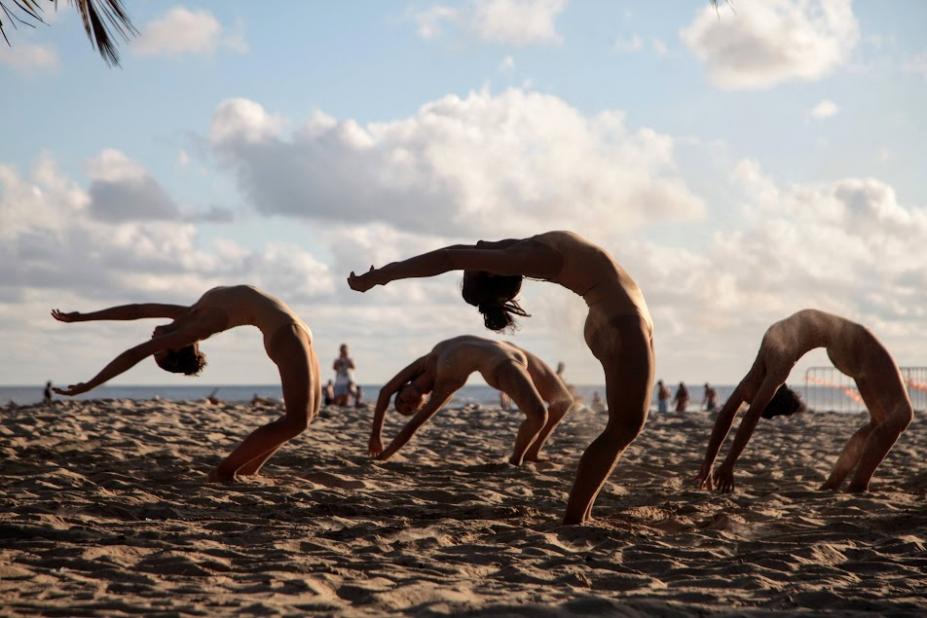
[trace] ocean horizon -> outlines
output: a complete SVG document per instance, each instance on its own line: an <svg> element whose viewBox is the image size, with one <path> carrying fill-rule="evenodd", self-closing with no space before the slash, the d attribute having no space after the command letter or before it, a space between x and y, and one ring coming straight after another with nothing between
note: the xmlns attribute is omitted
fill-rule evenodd
<svg viewBox="0 0 927 618"><path fill-rule="evenodd" d="M262 398L280 399L282 395L280 384L234 385L207 384L203 385L131 385L103 386L72 398L76 400L124 399L135 400L161 399L172 401L191 401L202 400L214 393L219 400L232 403L251 401L255 395ZM791 387L798 392L810 409L846 412L859 412L865 409L854 395L854 391L842 387L817 386L792 383ZM499 391L486 385L473 384L465 386L457 391L448 406L459 407L475 404L484 405L499 405ZM42 402L44 385L0 385L0 405L14 404L18 406L30 405ZM572 385L586 405L590 405L596 393L604 401L605 385ZM702 384L688 386L690 401L687 411L697 411L702 409ZM363 402L375 403L382 385L376 384L362 384ZM734 385L713 385L717 391L719 405L723 404L734 389ZM927 406L927 398L923 392L911 392L915 410L924 410ZM655 394L651 407L656 408ZM673 384L670 389L674 393L677 385ZM56 395L54 399L70 399Z"/></svg>

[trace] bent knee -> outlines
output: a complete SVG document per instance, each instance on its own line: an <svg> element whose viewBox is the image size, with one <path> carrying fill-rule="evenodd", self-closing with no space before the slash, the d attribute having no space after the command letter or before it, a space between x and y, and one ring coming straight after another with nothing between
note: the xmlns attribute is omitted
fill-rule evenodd
<svg viewBox="0 0 927 618"><path fill-rule="evenodd" d="M523 410L529 423L540 425L541 426L545 425L548 419L548 410L542 405L532 405Z"/></svg>
<svg viewBox="0 0 927 618"><path fill-rule="evenodd" d="M638 436L643 429L646 419L646 413L634 413L636 414L616 415L611 417L606 428L605 432L616 439L624 440L629 442Z"/></svg>
<svg viewBox="0 0 927 618"><path fill-rule="evenodd" d="M879 426L891 431L899 433L903 432L913 420L913 408L909 405L904 405L895 409L891 415L882 422Z"/></svg>
<svg viewBox="0 0 927 618"><path fill-rule="evenodd" d="M278 421L279 425L289 439L298 435L307 429L310 421L309 415L300 415L298 416L286 416Z"/></svg>

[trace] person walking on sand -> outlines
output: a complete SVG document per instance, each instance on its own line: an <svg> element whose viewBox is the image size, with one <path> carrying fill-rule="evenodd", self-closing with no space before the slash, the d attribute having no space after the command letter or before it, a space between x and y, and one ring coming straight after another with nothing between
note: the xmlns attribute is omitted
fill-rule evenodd
<svg viewBox="0 0 927 618"><path fill-rule="evenodd" d="M272 455L286 442L304 431L317 414L321 397L319 366L312 344L312 333L299 317L282 301L248 284L212 288L191 306L152 303L123 305L89 313L52 311L52 316L63 323L99 320L133 320L147 318L165 318L173 321L155 328L150 339L123 352L86 383L74 384L54 392L70 396L88 391L125 372L147 357L152 355L159 367L170 372L196 376L205 365L205 356L199 349L199 342L215 334L239 326L255 326L262 332L264 350L280 371L286 415L255 430L209 474L209 481L233 481L238 476L255 475Z"/></svg>
<svg viewBox="0 0 927 618"><path fill-rule="evenodd" d="M733 470L736 462L749 440L761 416L765 418L791 414L804 408L799 396L784 385L794 364L810 350L823 347L836 368L855 380L860 394L869 411L870 421L854 433L846 444L821 489L838 490L848 475L853 474L848 489L852 492L866 492L876 469L913 418L913 409L900 372L887 350L875 336L863 326L836 315L807 308L775 323L766 331L752 367L727 400L718 415L708 445L704 461L696 479L698 486L730 493L734 489ZM743 401L750 404L742 419L727 457L719 467L712 471L713 463Z"/></svg>
<svg viewBox="0 0 927 618"><path fill-rule="evenodd" d="M717 411L717 392L707 381L704 385L704 389L702 405L704 410L711 412Z"/></svg>
<svg viewBox="0 0 927 618"><path fill-rule="evenodd" d="M525 461L538 461L540 451L550 434L572 407L573 399L563 383L544 361L514 344L465 335L439 342L428 354L417 359L397 374L382 388L376 405L368 450L370 455L385 460L404 446L417 430L449 401L454 392L463 386L472 373L479 372L488 385L509 396L526 416L518 431L510 463L520 465ZM395 410L401 414L412 417L384 451L381 438L386 409L395 392Z"/></svg>
<svg viewBox="0 0 927 618"><path fill-rule="evenodd" d="M669 407L669 402L671 395L670 389L664 384L663 380L658 380L656 388L658 404L658 412L662 414L668 413Z"/></svg>
<svg viewBox="0 0 927 618"><path fill-rule="evenodd" d="M354 382L353 373L355 366L353 359L349 355L347 344L341 343L339 350L339 356L333 361L333 368L335 372L334 393L334 404L340 406L346 406L351 392L351 386Z"/></svg>
<svg viewBox="0 0 927 618"><path fill-rule="evenodd" d="M462 295L466 302L477 307L487 328L500 331L514 324L514 316L528 316L515 299L525 276L557 283L583 297L589 308L584 330L584 337L590 349L602 365L605 375L609 420L603 432L591 443L582 456L563 520L567 524L580 524L591 519L592 505L622 453L641 431L646 420L650 405L654 362L652 320L641 290L627 272L604 250L572 232L554 231L523 239L511 239L493 242L480 241L473 245L455 245L433 251L357 275L352 272L348 279L351 289L363 292L399 279L435 276L449 271L464 270Z"/></svg>
<svg viewBox="0 0 927 618"><path fill-rule="evenodd" d="M690 399L688 391L684 383L680 382L674 397L673 400L676 412L686 412L689 400Z"/></svg>

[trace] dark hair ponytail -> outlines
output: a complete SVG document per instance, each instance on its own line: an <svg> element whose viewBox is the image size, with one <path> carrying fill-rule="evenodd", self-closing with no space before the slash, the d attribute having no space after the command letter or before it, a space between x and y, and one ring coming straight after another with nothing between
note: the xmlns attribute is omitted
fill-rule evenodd
<svg viewBox="0 0 927 618"><path fill-rule="evenodd" d="M514 316L530 317L514 299L519 292L523 278L521 275L498 275L484 271L464 271L462 294L463 298L467 303L477 307L484 319L484 325L491 330L498 331L514 327L515 323Z"/></svg>

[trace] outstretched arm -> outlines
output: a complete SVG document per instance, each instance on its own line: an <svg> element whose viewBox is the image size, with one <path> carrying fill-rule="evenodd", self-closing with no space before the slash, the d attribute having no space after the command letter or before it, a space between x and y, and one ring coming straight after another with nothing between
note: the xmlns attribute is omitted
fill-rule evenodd
<svg viewBox="0 0 927 618"><path fill-rule="evenodd" d="M432 395L426 405L414 415L377 459L387 460L407 443L418 429L447 403L454 391L443 391L440 393L436 390Z"/></svg>
<svg viewBox="0 0 927 618"><path fill-rule="evenodd" d="M382 430L385 418L385 414L391 397L402 386L418 375L422 373L425 357L420 357L411 363L394 376L380 391L374 413L374 417L368 447L368 454L373 457L378 456L383 451L382 442Z"/></svg>
<svg viewBox="0 0 927 618"><path fill-rule="evenodd" d="M556 251L538 242L528 239L515 242L484 243L475 245L454 245L433 251L398 262L394 262L379 269L373 268L361 275L355 275L353 271L347 280L353 290L364 292L376 285L384 285L398 279L430 277L454 270L479 270L501 275L523 275L541 278L553 276L559 270L562 258Z"/></svg>
<svg viewBox="0 0 927 618"><path fill-rule="evenodd" d="M71 396L88 391L123 373L148 356L163 350L182 347L195 341L199 338L183 332L176 332L164 336L155 338L133 347L120 354L88 382L70 385L66 388L54 388L55 393Z"/></svg>
<svg viewBox="0 0 927 618"><path fill-rule="evenodd" d="M743 417L739 426L733 443L725 459L715 474L718 484L718 491L729 492L734 489L733 476L733 469L736 462L751 437L761 415L772 399L779 387L784 383L784 379L777 375L767 374L752 401L750 407Z"/></svg>
<svg viewBox="0 0 927 618"><path fill-rule="evenodd" d="M57 309L52 310L51 315L56 319L63 322L71 322L101 320L132 320L148 318L164 318L175 319L183 315L190 309L186 306L169 304L146 303L142 304L132 304L117 306L93 312L63 312Z"/></svg>
<svg viewBox="0 0 927 618"><path fill-rule="evenodd" d="M744 400L744 380L734 390L720 411L713 428L701 469L695 480L699 487L713 488L712 467L719 451L730 430L734 418Z"/></svg>

